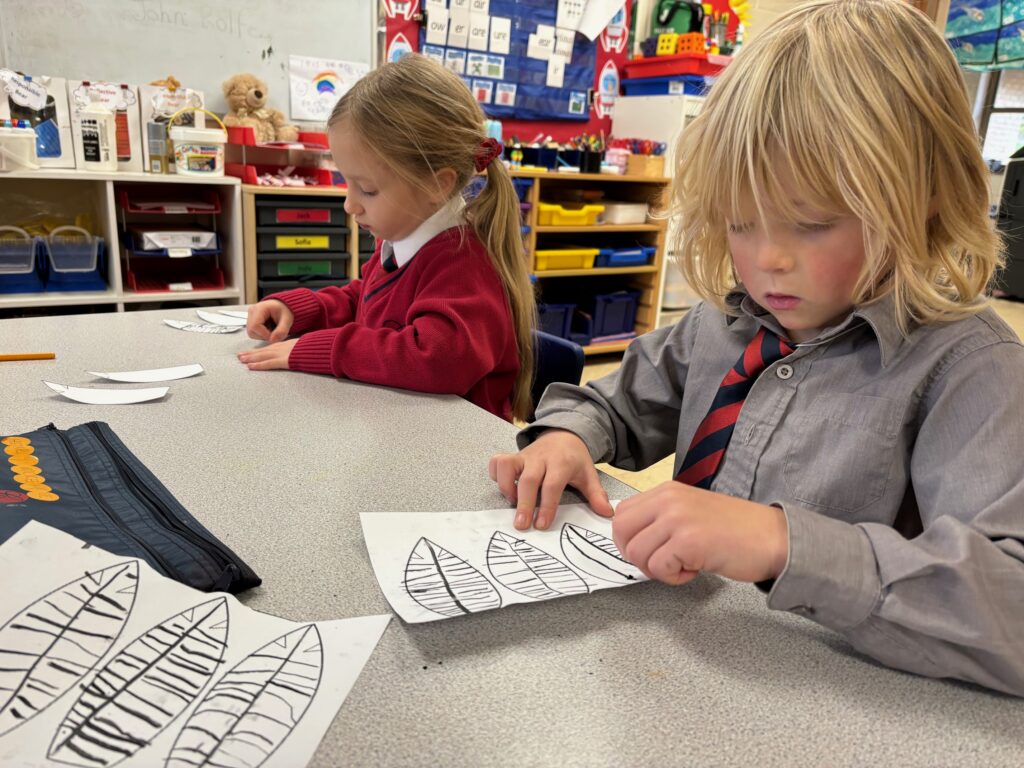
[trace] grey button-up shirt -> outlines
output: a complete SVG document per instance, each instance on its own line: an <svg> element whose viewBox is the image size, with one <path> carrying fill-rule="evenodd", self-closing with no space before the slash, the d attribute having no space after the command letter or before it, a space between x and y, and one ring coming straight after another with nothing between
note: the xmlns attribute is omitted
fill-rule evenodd
<svg viewBox="0 0 1024 768"><path fill-rule="evenodd" d="M748 394L712 490L781 507L788 520L790 558L768 595L768 607L797 613L843 634L854 647L889 665L934 677L954 677L1024 696L1024 346L990 308L956 322L918 326L905 338L896 327L891 298L855 310L845 321L764 370ZM551 385L537 409L538 420L518 436L522 448L547 427L566 428L583 438L594 460L630 470L642 469L675 451L677 473L693 435L706 414L721 381L761 325L782 333L775 319L740 290L728 297L735 318L703 303L676 325L645 334L630 344L619 371L585 386Z"/></svg>

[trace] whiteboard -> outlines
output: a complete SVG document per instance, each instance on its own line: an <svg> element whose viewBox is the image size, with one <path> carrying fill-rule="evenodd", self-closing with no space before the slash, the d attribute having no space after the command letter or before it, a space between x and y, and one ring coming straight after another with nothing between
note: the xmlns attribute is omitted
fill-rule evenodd
<svg viewBox="0 0 1024 768"><path fill-rule="evenodd" d="M204 91L208 108L220 115L226 111L220 84L234 73L253 72L268 84L271 106L289 113L288 58L290 54L347 60L373 65L377 3L373 0L0 0L0 65L34 74L89 80L105 80L141 85L173 75L185 86Z"/></svg>

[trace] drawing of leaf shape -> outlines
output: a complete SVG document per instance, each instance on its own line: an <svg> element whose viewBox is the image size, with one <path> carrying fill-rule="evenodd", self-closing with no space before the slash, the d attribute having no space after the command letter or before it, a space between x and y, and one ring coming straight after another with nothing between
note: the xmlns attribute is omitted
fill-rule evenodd
<svg viewBox="0 0 1024 768"><path fill-rule="evenodd" d="M0 737L47 708L98 664L121 633L132 610L138 579L138 561L133 560L91 572L52 591L29 605L0 628Z"/></svg>
<svg viewBox="0 0 1024 768"><path fill-rule="evenodd" d="M560 540L562 551L569 563L579 570L602 580L622 584L645 580L643 573L625 560L611 539L580 526L564 523L562 529Z"/></svg>
<svg viewBox="0 0 1024 768"><path fill-rule="evenodd" d="M130 643L107 663L88 684L58 729L48 752L49 759L80 766L112 766L150 744L155 737L198 698L222 662L227 645L228 623L227 601L223 597L190 608L153 627Z"/></svg>
<svg viewBox="0 0 1024 768"><path fill-rule="evenodd" d="M194 768L198 766L236 766L240 768L255 768L263 763L285 740L297 725L318 690L323 664L321 637L316 625L305 625L272 641L244 659L220 679L196 708L179 734L166 761L165 768Z"/></svg>
<svg viewBox="0 0 1024 768"><path fill-rule="evenodd" d="M412 598L424 608L449 617L490 610L501 606L501 597L489 580L471 565L428 539L420 538L409 557L404 574L403 586Z"/></svg>
<svg viewBox="0 0 1024 768"><path fill-rule="evenodd" d="M521 539L499 531L492 536L487 551L487 564L492 577L508 589L531 598L542 600L568 595L589 592L589 587L579 575L556 558Z"/></svg>

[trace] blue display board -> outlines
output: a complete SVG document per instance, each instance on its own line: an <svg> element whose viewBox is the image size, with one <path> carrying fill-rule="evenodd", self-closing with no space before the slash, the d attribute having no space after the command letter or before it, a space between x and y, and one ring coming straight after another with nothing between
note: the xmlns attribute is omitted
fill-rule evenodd
<svg viewBox="0 0 1024 768"><path fill-rule="evenodd" d="M597 53L595 44L579 34L574 34L570 58L565 65L561 87L547 86L549 61L529 56L530 35L536 35L539 27L555 27L557 19L557 0L489 0L489 17L510 19L509 53L505 54L492 51L488 39L488 51L480 51L461 47L428 43L425 28L420 32L420 51L455 71L464 79L489 117L530 120L572 120L587 121L589 117L589 90L593 87Z"/></svg>

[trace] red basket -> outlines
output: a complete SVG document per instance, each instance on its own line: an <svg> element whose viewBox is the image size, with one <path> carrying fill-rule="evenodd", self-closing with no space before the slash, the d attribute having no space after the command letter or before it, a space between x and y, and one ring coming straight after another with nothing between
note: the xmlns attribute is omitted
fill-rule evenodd
<svg viewBox="0 0 1024 768"><path fill-rule="evenodd" d="M687 74L706 75L716 75L731 61L731 57L719 56L710 57L706 54L700 53L689 53L670 56L658 56L641 58L630 61L624 64L625 78L645 78Z"/></svg>

